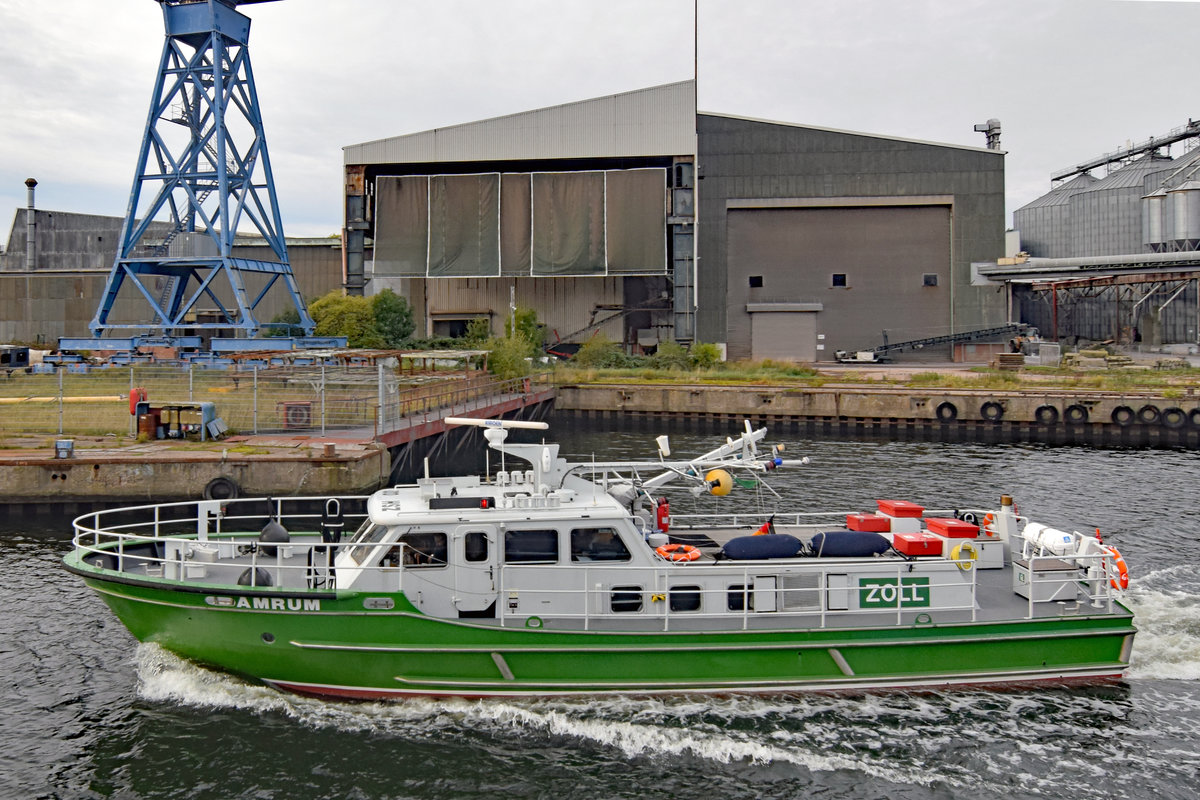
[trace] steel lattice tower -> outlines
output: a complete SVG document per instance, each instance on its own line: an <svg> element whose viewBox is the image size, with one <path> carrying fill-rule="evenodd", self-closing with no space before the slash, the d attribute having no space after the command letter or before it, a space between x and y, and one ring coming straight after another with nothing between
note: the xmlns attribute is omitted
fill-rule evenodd
<svg viewBox="0 0 1200 800"><path fill-rule="evenodd" d="M117 255L90 330L97 336L118 329L153 331L171 337L187 329L225 330L255 338L264 323L255 317L255 308L281 282L299 314L301 329L310 336L315 328L299 292L289 262L247 44L251 21L236 6L272 0L156 0L163 10L166 38ZM127 280L150 306L150 320L115 321L109 317ZM238 227L253 225L273 254L272 261L232 257L232 249ZM203 297L215 305L220 321L185 321ZM169 222L153 221L165 212L169 212Z"/></svg>

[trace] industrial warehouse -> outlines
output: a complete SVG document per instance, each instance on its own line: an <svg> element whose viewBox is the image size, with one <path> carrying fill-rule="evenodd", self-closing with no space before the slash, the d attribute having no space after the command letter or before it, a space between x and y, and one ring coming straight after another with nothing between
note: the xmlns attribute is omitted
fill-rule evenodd
<svg viewBox="0 0 1200 800"><path fill-rule="evenodd" d="M971 263L994 261L1003 250L1004 158L999 149L938 144L695 111L695 82L685 82L345 147L348 289L389 287L409 297L427 334L452 334L471 319L504 317L511 302L536 309L555 340L576 341L598 331L637 350L665 340L717 342L726 345L728 357L818 362L885 336L913 339L1003 323L1007 309L994 286L972 286ZM944 359L950 353L943 347L926 353Z"/></svg>
<svg viewBox="0 0 1200 800"><path fill-rule="evenodd" d="M472 319L486 319L497 333L513 307L533 308L547 328L549 344L579 344L599 332L634 352L652 352L660 341L716 342L729 358L829 362L840 352L908 341L932 343L903 352L905 360L981 361L1008 345L1006 336L975 344L969 333L1018 321L1038 328L1046 339L1191 346L1197 342L1196 254L1200 236L1200 149L1170 158L1169 147L1197 143L1198 123L1055 174L1050 192L1017 211L1007 245L1004 222L1004 156L995 119L975 129L987 134L987 147L935 143L697 111L692 80L344 147L346 220L343 239L287 239L299 292L310 299L337 288L370 295L388 287L410 300L420 336L459 336ZM121 225L120 218L36 210L31 182L28 207L17 211L0 264L0 339L48 343L85 333L112 271ZM233 243L240 259L271 259L265 239L239 235ZM153 302L169 306L172 280L163 275L147 287ZM219 308L195 307L186 322L217 319ZM146 237L172 240L169 224L153 222ZM263 304L264 318L287 309L287 298ZM229 291L214 287L219 307ZM115 308L132 314L128 299Z"/></svg>

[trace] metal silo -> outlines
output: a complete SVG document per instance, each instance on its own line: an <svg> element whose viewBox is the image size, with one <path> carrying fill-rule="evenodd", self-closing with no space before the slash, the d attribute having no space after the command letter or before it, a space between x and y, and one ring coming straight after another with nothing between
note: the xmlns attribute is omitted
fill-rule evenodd
<svg viewBox="0 0 1200 800"><path fill-rule="evenodd" d="M1167 194L1164 189L1160 188L1142 198L1143 228L1143 242L1151 252L1163 252L1166 248L1167 239L1164 230L1164 216Z"/></svg>
<svg viewBox="0 0 1200 800"><path fill-rule="evenodd" d="M1098 179L1085 172L1056 187L1046 194L1016 210L1013 215L1013 226L1020 234L1022 250L1035 257L1055 258L1072 256L1071 245L1071 229L1070 200L1073 195L1097 183Z"/></svg>
<svg viewBox="0 0 1200 800"><path fill-rule="evenodd" d="M1112 172L1105 178L1070 198L1072 233L1072 257L1119 255L1143 252L1142 198L1146 195L1145 186L1147 177L1155 173L1164 173L1172 169L1170 159L1146 155Z"/></svg>
<svg viewBox="0 0 1200 800"><path fill-rule="evenodd" d="M1168 209L1174 224L1174 229L1171 241L1173 250L1193 250L1200 249L1200 181L1191 179L1168 191Z"/></svg>

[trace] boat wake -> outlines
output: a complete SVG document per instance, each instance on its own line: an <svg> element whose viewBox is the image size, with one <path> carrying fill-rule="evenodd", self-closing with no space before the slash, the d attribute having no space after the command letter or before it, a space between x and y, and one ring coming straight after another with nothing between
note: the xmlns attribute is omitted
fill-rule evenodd
<svg viewBox="0 0 1200 800"><path fill-rule="evenodd" d="M1127 595L1128 604L1134 612L1138 632L1133 649L1129 678L1135 680L1200 680L1200 565L1186 564L1156 570L1133 582Z"/></svg>
<svg viewBox="0 0 1200 800"><path fill-rule="evenodd" d="M655 771L663 764L696 763L712 774L746 780L835 782L873 786L893 797L920 797L937 790L992 799L1013 792L1029 797L1059 798L1064 780L1090 781L1096 758L1179 774L1180 764L1164 756L1167 741L1194 741L1200 730L1200 690L1164 689L1157 681L1200 681L1200 566L1175 566L1150 573L1134 581L1126 597L1139 626L1128 683L1112 685L882 693L878 694L645 698L610 697L480 701L416 698L396 703L337 703L290 695L192 664L154 645L140 644L135 655L140 697L151 702L291 718L301 725L405 743L458 744L471 737L485 750L502 757L565 745L587 765L618 760ZM1180 714L1180 702L1193 710Z"/></svg>
<svg viewBox="0 0 1200 800"><path fill-rule="evenodd" d="M1010 691L965 690L844 695L743 696L664 699L601 698L479 701L418 698L396 703L337 703L290 695L193 665L153 645L140 645L136 655L140 697L151 702L283 716L309 727L405 743L456 744L472 740L487 753L511 755L567 746L581 764L606 764L616 759L643 769L659 770L663 763L706 765L701 770L740 779L862 783L897 797L919 797L938 790L989 798L1015 792L1028 797L1060 797L1064 779L1091 780L1096 757L1122 762L1134 757L1145 769L1152 760L1165 774L1178 773L1181 764L1162 759L1158 741L1194 739L1198 731L1161 728L1168 706L1178 712L1179 692L1163 692L1149 680L1200 675L1200 660L1182 628L1200 621L1200 595L1190 595L1184 624L1166 610L1180 598L1154 587L1155 579L1178 584L1178 575L1149 576L1130 593L1141 619L1143 654L1131 685L1043 687ZM1200 691L1187 699L1200 719ZM1194 715L1174 713L1169 718L1182 722Z"/></svg>

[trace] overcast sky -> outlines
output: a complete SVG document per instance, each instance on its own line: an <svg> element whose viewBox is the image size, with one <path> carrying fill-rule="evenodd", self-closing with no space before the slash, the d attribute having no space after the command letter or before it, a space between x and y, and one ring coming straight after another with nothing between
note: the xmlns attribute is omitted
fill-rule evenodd
<svg viewBox="0 0 1200 800"><path fill-rule="evenodd" d="M698 0L700 110L955 144L984 146L973 125L999 117L1006 158L1008 225L1013 210L1048 191L1050 172L1184 125L1200 113L1195 87L1200 2L1143 0ZM284 0L244 6L252 20L251 55L287 235L324 236L341 230L342 146L692 78L694 0ZM0 221L26 203L24 179L36 176L39 209L123 216L163 43L162 14L153 0L0 0Z"/></svg>

